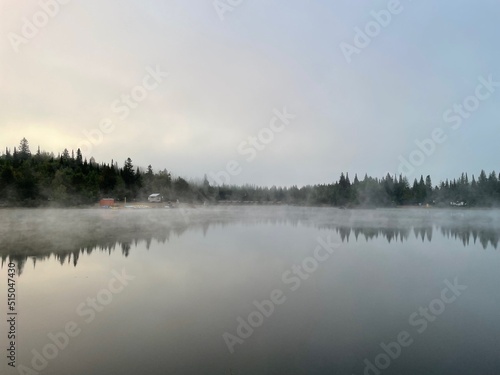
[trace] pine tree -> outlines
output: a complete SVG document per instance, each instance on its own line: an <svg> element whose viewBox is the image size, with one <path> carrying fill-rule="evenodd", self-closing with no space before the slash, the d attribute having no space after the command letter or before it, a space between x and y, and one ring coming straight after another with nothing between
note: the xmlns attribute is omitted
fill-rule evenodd
<svg viewBox="0 0 500 375"><path fill-rule="evenodd" d="M18 152L19 150L18 156L20 160L26 160L31 157L31 153L29 148L29 144L26 138L23 137L18 147Z"/></svg>
<svg viewBox="0 0 500 375"><path fill-rule="evenodd" d="M65 162L69 160L70 159L70 155L68 149L65 148L62 155L61 154L61 159Z"/></svg>
<svg viewBox="0 0 500 375"><path fill-rule="evenodd" d="M81 165L82 163L82 154L80 148L78 148L77 151L76 157L76 161L77 165Z"/></svg>
<svg viewBox="0 0 500 375"><path fill-rule="evenodd" d="M428 202L432 202L433 198L432 193L433 195L433 190L432 183L430 175L427 175L426 178L425 182L426 198Z"/></svg>
<svg viewBox="0 0 500 375"><path fill-rule="evenodd" d="M135 181L135 176L134 167L130 158L127 158L124 164L122 175L123 180L125 183L127 187L132 187Z"/></svg>

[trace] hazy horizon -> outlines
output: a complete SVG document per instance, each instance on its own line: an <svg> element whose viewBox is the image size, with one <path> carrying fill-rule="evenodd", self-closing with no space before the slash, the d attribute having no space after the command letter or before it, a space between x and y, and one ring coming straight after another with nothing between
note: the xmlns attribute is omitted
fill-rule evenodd
<svg viewBox="0 0 500 375"><path fill-rule="evenodd" d="M314 183L307 183L296 185L282 185L276 184L271 181L263 184L249 183L245 182L240 184L234 182L233 178L229 173L229 184L225 184L226 179L219 174L217 179L212 178L207 174L200 176L188 176L175 170L171 170L165 167L153 168L154 173L158 173L166 169L171 174L172 178L180 177L185 179L190 182L202 183L206 176L212 186L233 185L241 186L252 185L269 188L274 187L285 187L289 188L293 186L301 187L326 184L335 183L339 181L339 176L338 176ZM367 173L359 174L355 173L353 174L348 171L340 171L345 175L353 182L356 175L360 181L364 180L365 174L370 178L382 179L387 175L382 175L378 176ZM408 180L410 186L414 180L419 181L421 177L425 178L427 175L421 175L411 174L410 176L400 173L392 173L388 171L391 176L398 179L400 175ZM459 180L461 176L457 175L438 180L432 180L433 186L438 187L441 182ZM53 154L55 158L60 157L64 153L45 150L40 147L40 153ZM474 173L462 172L472 181L473 176L476 182L481 171ZM134 168L139 168L142 173L146 173L148 167L141 165L134 165ZM121 169L125 163L115 159L110 160ZM98 160L94 160L97 164L101 165L102 163L111 165L111 161ZM7 147L9 152L12 153L15 147L16 149L20 146ZM30 145L30 149L33 155L37 152L38 145L34 150ZM5 149L0 149L0 155L5 155ZM68 153L76 155L75 150L68 150ZM83 159L88 162L92 161L84 155ZM491 171L484 170L488 176ZM226 170L216 172L218 174ZM221 185L219 182L223 182Z"/></svg>

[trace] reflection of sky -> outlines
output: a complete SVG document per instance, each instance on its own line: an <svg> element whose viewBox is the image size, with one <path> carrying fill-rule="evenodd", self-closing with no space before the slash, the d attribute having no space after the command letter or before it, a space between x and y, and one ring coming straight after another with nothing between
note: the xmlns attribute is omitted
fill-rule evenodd
<svg viewBox="0 0 500 375"><path fill-rule="evenodd" d="M458 241L450 241L435 230L430 242L410 234L406 242L393 241L389 244L383 237L373 239L344 242L297 291L292 291L281 279L282 273L312 254L318 236L332 235L333 240L340 242L340 236L335 231L310 227L263 223L253 225L214 226L204 235L202 231L190 231L181 236L173 236L163 244L153 242L147 250L144 242L132 247L128 257L123 257L119 250L110 253L98 252L81 256L75 268L71 263L62 265L54 258L37 262L35 269L28 262L18 282L20 320L19 363L29 364L31 348L40 348L48 342L46 334L60 330L70 320L77 322L82 331L42 374L163 374L167 373L204 374L243 373L361 374L363 358L372 358L380 352L379 343L391 341L402 329L411 330L416 340L386 373L413 373L417 362L424 373L440 367L440 374L454 373L467 367L482 374L498 357L491 352L491 345L499 338L500 326L495 323L500 301L498 290L500 259L495 251L484 251L479 243L466 248ZM246 317L254 308L251 301L267 299L271 291L277 288L283 291L287 299L243 345L237 345L235 355L230 355L222 339L223 332L235 333L237 316ZM469 288L421 335L416 335L415 328L408 325L408 316L440 295L445 279L452 280L456 277ZM124 270L136 277L89 325L75 312L75 308L88 297L94 297L111 280L111 269ZM482 353L483 362L471 364L470 351ZM442 362L454 358L447 369L443 369ZM6 298L2 287L0 301ZM0 277L5 278L5 266Z"/></svg>

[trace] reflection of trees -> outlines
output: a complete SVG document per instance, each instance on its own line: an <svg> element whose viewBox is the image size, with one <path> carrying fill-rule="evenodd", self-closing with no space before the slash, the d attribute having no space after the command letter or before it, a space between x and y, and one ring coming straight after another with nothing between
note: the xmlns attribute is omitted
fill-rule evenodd
<svg viewBox="0 0 500 375"><path fill-rule="evenodd" d="M471 242L475 245L479 238L479 242L482 246L485 250L490 244L493 248L497 249L500 237L498 228L488 227L472 227L470 226L460 231L455 230L455 228L445 226L441 226L441 232L445 237L449 238L453 238L461 241L465 247L471 244Z"/></svg>
<svg viewBox="0 0 500 375"><path fill-rule="evenodd" d="M412 229L416 239L421 239L423 243L426 239L429 243L432 239L433 226L423 227L403 227L399 228L389 227L375 227L365 226L357 227L335 226L323 226L336 231L339 235L342 242L349 242L350 232L354 233L354 237L355 241L360 240L361 235L367 242L369 241L381 237L387 240L389 243L394 242L404 242L409 240Z"/></svg>
<svg viewBox="0 0 500 375"><path fill-rule="evenodd" d="M410 233L413 231L415 239L419 239L423 242L431 242L433 234L433 226L419 227L394 228L374 227L344 227L346 226L334 227L328 226L328 228L337 231L342 242L349 242L350 233L353 232L355 240L358 241L362 235L366 241L372 240L381 237L385 239L390 243L394 241L404 242L410 240ZM494 228L455 227L452 226L437 226L443 236L461 241L465 247L479 242L484 249L490 246L497 250L500 239L500 228Z"/></svg>
<svg viewBox="0 0 500 375"><path fill-rule="evenodd" d="M61 264L72 264L76 266L81 255L97 251L110 254L118 248L124 256L129 256L132 247L143 241L148 250L153 242L166 243L172 235L181 236L186 230L198 228L201 224L193 222L190 226L177 214L166 216L159 212L153 215L147 211L128 212L124 210L120 212L112 212L101 210L20 210L24 215L17 210L9 217L0 217L0 256L2 260L2 266L9 259L17 262L18 274L22 273L28 258L32 259L34 268L37 261L49 259L52 255ZM209 228L204 223L205 231Z"/></svg>
<svg viewBox="0 0 500 375"><path fill-rule="evenodd" d="M3 265L9 259L17 262L19 275L30 257L35 268L37 261L53 257L62 264L72 264L76 266L81 255L96 251L110 254L118 248L126 258L133 247L143 242L148 250L153 242L166 244L173 235L179 237L189 231L202 231L204 235L212 228L242 224L246 226L261 225L286 225L316 227L335 231L343 242L366 240L367 242L381 237L390 243L408 241L414 238L423 242L432 242L433 230L438 230L444 237L459 240L465 247L479 242L484 249L490 246L496 249L499 241L498 221L484 216L468 217L464 214L450 218L437 210L404 213L376 210L355 210L315 209L291 207L276 207L272 209L242 208L168 210L12 210L12 215L0 215L0 255Z"/></svg>
<svg viewBox="0 0 500 375"><path fill-rule="evenodd" d="M184 231L175 230L177 231L168 231L163 233L139 235L137 233L124 240L118 236L113 239L94 238L82 244L77 241L64 246L49 246L45 243L36 246L36 241L33 247L38 249L35 251L23 249L22 242L20 242L18 247L11 247L5 248L0 240L0 249L2 261L2 266L9 260L15 261L18 267L18 274L22 273L28 258L32 259L33 266L35 269L37 261L43 261L48 259L53 256L61 265L65 264L72 264L76 267L81 254L91 254L94 252L103 252L109 254L120 248L122 253L126 257L128 256L132 247L144 242L148 250L154 240L158 243L166 243L173 232L179 237Z"/></svg>
<svg viewBox="0 0 500 375"><path fill-rule="evenodd" d="M433 227L431 226L422 226L420 227L415 227L413 228L414 232L416 238L420 238L424 243L426 238L429 242L432 240L432 235Z"/></svg>

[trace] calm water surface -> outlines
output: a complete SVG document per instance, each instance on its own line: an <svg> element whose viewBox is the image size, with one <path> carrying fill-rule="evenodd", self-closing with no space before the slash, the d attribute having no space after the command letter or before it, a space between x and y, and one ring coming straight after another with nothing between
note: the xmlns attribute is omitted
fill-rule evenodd
<svg viewBox="0 0 500 375"><path fill-rule="evenodd" d="M500 218L498 211L417 209L359 210L285 207L229 207L174 210L0 210L0 252L3 262L0 272L1 336L0 374L20 374L20 366L48 375L153 374L500 374L500 256L498 249ZM17 309L16 370L7 365L7 268L11 260L20 274L16 278Z"/></svg>

